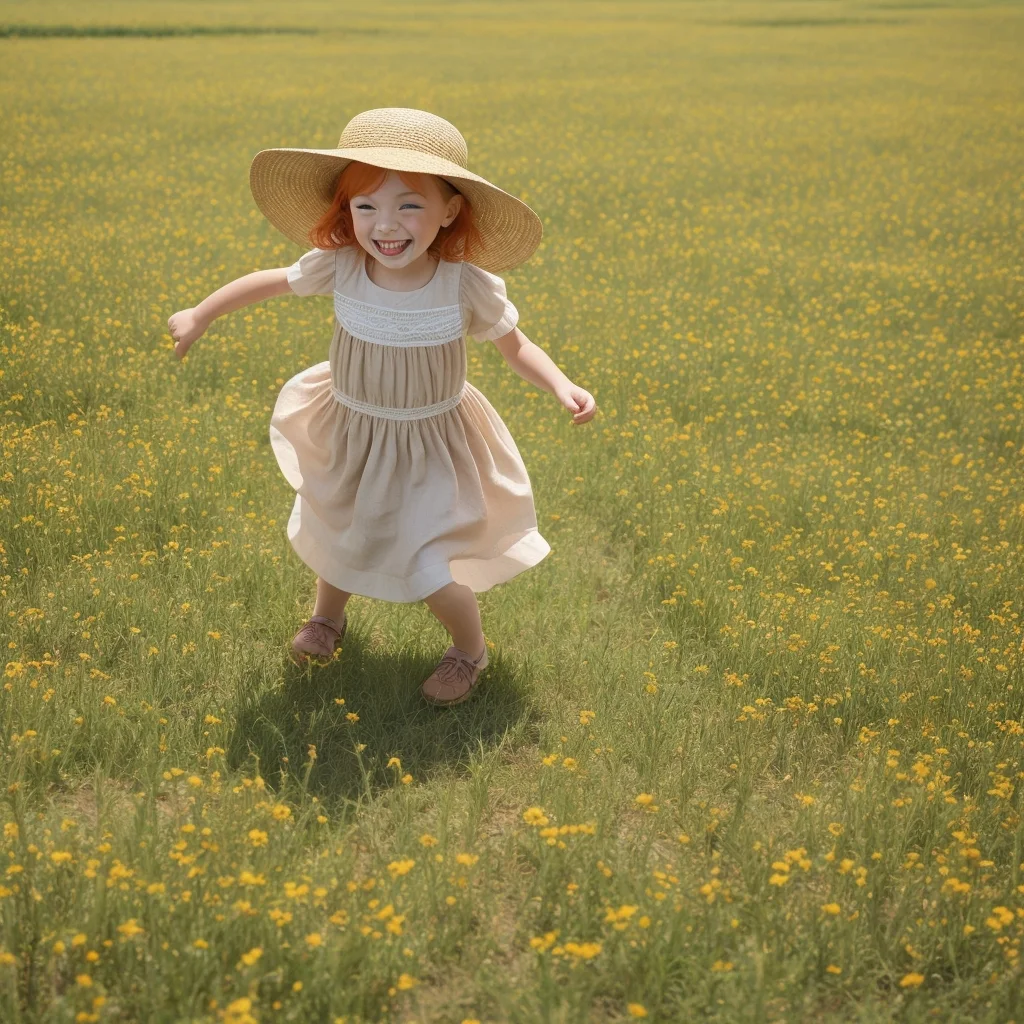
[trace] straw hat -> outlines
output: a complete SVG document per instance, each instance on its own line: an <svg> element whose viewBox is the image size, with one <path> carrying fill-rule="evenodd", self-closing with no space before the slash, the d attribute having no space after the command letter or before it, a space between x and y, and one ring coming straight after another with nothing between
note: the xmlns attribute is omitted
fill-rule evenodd
<svg viewBox="0 0 1024 1024"><path fill-rule="evenodd" d="M484 249L473 258L478 266L492 272L507 270L529 259L543 236L541 220L528 205L467 169L468 153L464 138L452 124L435 114L412 108L377 108L355 115L344 128L337 149L268 148L256 154L250 168L250 186L258 208L284 235L303 246L310 246L309 231L332 203L339 174L353 160L388 169L429 173L444 178L469 200Z"/></svg>

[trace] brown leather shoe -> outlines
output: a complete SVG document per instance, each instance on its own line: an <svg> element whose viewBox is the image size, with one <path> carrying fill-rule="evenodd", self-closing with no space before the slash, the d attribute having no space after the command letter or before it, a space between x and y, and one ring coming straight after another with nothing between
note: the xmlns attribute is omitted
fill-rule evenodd
<svg viewBox="0 0 1024 1024"><path fill-rule="evenodd" d="M421 694L429 703L439 706L448 706L460 703L470 697L477 683L481 673L489 662L486 642L482 654L475 658L469 653L454 646L449 647L436 669L421 685Z"/></svg>
<svg viewBox="0 0 1024 1024"><path fill-rule="evenodd" d="M313 616L305 623L293 639L290 654L293 661L300 665L310 660L332 659L336 650L344 636L347 629L347 615L343 613L341 624L326 616Z"/></svg>

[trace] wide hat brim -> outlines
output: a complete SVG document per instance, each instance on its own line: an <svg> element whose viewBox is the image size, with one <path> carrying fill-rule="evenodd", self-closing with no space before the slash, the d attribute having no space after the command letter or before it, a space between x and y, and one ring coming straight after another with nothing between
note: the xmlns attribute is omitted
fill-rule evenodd
<svg viewBox="0 0 1024 1024"><path fill-rule="evenodd" d="M482 248L474 256L473 263L495 274L526 262L539 245L543 231L541 219L527 204L456 163L428 153L395 147L369 147L341 149L272 148L258 152L250 165L250 187L258 208L281 233L302 246L310 247L309 231L333 203L338 175L354 160L388 169L432 174L443 178L467 198L473 210L475 223L482 239Z"/></svg>

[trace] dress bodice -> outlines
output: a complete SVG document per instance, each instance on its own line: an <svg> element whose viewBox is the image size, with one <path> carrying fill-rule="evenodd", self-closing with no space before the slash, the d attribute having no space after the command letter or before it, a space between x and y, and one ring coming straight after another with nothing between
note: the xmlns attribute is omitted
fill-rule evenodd
<svg viewBox="0 0 1024 1024"><path fill-rule="evenodd" d="M329 356L335 398L353 410L392 419L414 419L449 411L459 402L466 380L466 337L468 333L478 340L493 340L511 331L519 318L516 309L507 299L503 280L469 263L440 260L429 283L413 291L393 291L372 283L366 269L367 254L358 246L332 250L313 249L289 269L289 283L298 294L329 294L333 297L335 325Z"/></svg>

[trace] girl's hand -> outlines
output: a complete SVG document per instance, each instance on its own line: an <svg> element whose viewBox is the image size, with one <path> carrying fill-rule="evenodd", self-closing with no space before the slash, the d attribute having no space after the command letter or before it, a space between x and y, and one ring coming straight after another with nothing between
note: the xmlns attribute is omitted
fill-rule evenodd
<svg viewBox="0 0 1024 1024"><path fill-rule="evenodd" d="M555 391L556 396L563 405L573 413L573 425L582 424L592 419L596 411L596 402L592 395L584 389L571 383Z"/></svg>
<svg viewBox="0 0 1024 1024"><path fill-rule="evenodd" d="M175 340L175 355L179 360L183 358L194 341L198 339L208 329L209 324L198 317L195 312L195 308L189 308L173 314L168 321L169 332Z"/></svg>

